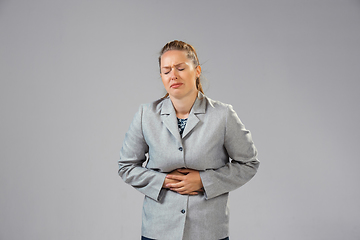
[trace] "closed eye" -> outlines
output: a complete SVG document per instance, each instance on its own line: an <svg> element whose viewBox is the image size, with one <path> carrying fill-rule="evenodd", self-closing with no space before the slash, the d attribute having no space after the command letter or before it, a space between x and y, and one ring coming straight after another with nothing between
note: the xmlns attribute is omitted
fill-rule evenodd
<svg viewBox="0 0 360 240"><path fill-rule="evenodd" d="M167 74L170 73L171 69L172 68L166 67L162 68L163 70L163 72L162 70L163 74Z"/></svg>

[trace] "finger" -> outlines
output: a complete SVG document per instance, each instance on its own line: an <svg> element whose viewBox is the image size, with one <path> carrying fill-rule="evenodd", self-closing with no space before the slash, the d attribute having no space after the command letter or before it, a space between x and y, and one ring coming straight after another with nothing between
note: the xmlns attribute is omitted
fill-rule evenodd
<svg viewBox="0 0 360 240"><path fill-rule="evenodd" d="M189 189L187 189L184 185L180 185L177 187L170 187L170 190L178 192L190 192Z"/></svg>
<svg viewBox="0 0 360 240"><path fill-rule="evenodd" d="M173 189L171 189L171 190L183 195L187 194L187 191L181 191L177 190L177 191Z"/></svg>
<svg viewBox="0 0 360 240"><path fill-rule="evenodd" d="M172 188L176 189L184 187L184 183L182 182L178 182L176 183L170 183L166 184L166 187Z"/></svg>
<svg viewBox="0 0 360 240"><path fill-rule="evenodd" d="M180 181L175 180L171 179L170 179L165 179L163 186L165 188L170 188L166 185L169 184L179 183Z"/></svg>
<svg viewBox="0 0 360 240"><path fill-rule="evenodd" d="M186 190L183 191L176 191L180 194L185 195L195 195L198 193Z"/></svg>
<svg viewBox="0 0 360 240"><path fill-rule="evenodd" d="M196 192L190 192L189 195L198 195L200 193Z"/></svg>
<svg viewBox="0 0 360 240"><path fill-rule="evenodd" d="M175 170L171 172L167 175L183 175L185 174L178 172L180 171Z"/></svg>
<svg viewBox="0 0 360 240"><path fill-rule="evenodd" d="M182 175L167 175L166 178L180 181L184 180L184 176Z"/></svg>
<svg viewBox="0 0 360 240"><path fill-rule="evenodd" d="M189 169L177 169L178 172L183 173L189 173L192 171Z"/></svg>

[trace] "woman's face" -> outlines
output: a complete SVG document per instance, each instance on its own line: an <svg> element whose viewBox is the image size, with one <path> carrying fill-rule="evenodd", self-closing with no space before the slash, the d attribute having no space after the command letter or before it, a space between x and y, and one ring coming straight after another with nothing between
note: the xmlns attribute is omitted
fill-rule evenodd
<svg viewBox="0 0 360 240"><path fill-rule="evenodd" d="M197 94L196 82L196 78L200 77L201 70L200 66L195 67L191 59L188 59L186 51L175 50L171 50L164 53L161 57L161 72L160 74L165 88L171 97L179 99Z"/></svg>

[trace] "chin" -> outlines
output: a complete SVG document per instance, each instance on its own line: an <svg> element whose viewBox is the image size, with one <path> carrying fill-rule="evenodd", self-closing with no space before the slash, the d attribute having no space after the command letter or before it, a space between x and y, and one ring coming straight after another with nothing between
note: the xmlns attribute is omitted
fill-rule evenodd
<svg viewBox="0 0 360 240"><path fill-rule="evenodd" d="M185 95L180 93L175 93L172 91L168 92L170 94L168 95L175 98L179 98Z"/></svg>

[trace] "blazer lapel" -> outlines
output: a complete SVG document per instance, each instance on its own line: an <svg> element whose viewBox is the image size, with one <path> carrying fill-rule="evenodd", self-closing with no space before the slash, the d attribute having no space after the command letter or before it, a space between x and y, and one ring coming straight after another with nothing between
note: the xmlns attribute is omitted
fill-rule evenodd
<svg viewBox="0 0 360 240"><path fill-rule="evenodd" d="M163 101L163 105L161 109L161 118L163 123L166 127L176 139L181 143L181 139L177 123L177 119L175 110L169 97ZM196 126L199 122L200 121L198 117L196 116L199 114L203 114L205 113L205 109L206 103L205 97L200 91L191 110L187 121L186 126L182 135L182 138L186 137Z"/></svg>
<svg viewBox="0 0 360 240"><path fill-rule="evenodd" d="M178 128L176 114L175 110L169 97L163 101L163 105L161 111L161 118L163 123L173 136L180 142L181 142L181 140Z"/></svg>
<svg viewBox="0 0 360 240"><path fill-rule="evenodd" d="M197 114L204 114L205 112L205 99L204 95L200 92L199 92L194 104L190 112L184 131L182 135L182 138L185 138L195 127L199 122L200 121L198 117L197 118Z"/></svg>
<svg viewBox="0 0 360 240"><path fill-rule="evenodd" d="M185 138L188 134L198 123L200 121L195 114L191 114L190 112L184 131L182 135L182 138Z"/></svg>

